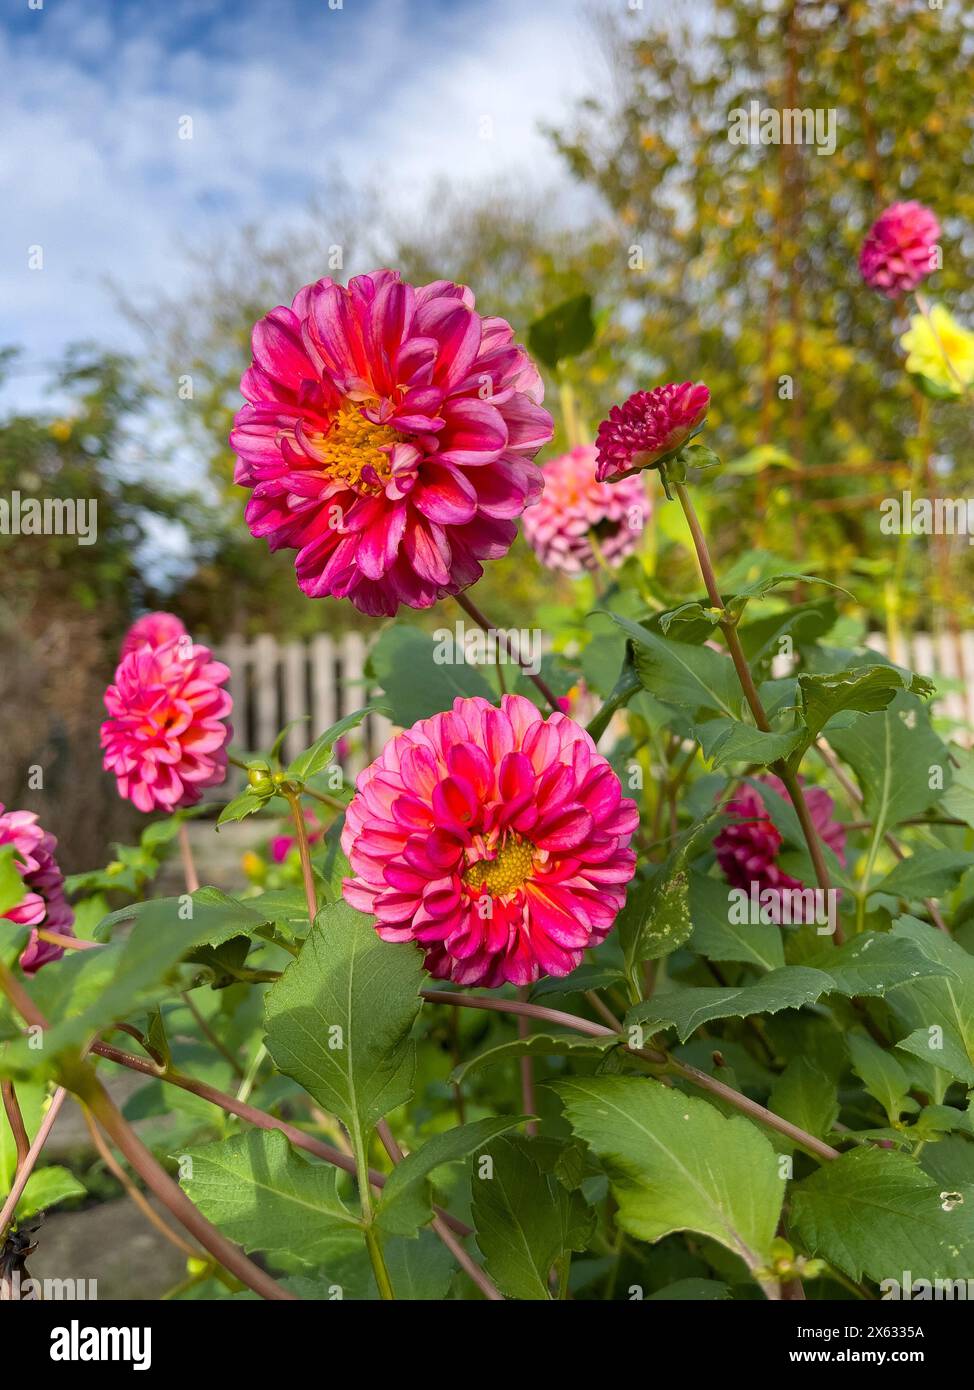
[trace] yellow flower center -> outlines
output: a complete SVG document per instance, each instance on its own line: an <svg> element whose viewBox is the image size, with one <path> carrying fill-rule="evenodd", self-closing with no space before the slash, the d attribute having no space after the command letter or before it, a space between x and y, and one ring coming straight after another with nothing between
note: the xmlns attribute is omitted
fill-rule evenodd
<svg viewBox="0 0 974 1390"><path fill-rule="evenodd" d="M401 436L389 426L374 423L365 416L357 405L350 403L342 406L334 417L328 433L320 439L319 454L323 467L331 477L363 492L378 492L391 475L390 452L384 448L399 441ZM373 469L380 482L370 478L362 482L362 472L369 467Z"/></svg>
<svg viewBox="0 0 974 1390"><path fill-rule="evenodd" d="M485 887L494 897L516 892L531 875L535 850L529 842L512 840L501 849L494 859L480 860L469 867L464 875L464 883L473 888Z"/></svg>

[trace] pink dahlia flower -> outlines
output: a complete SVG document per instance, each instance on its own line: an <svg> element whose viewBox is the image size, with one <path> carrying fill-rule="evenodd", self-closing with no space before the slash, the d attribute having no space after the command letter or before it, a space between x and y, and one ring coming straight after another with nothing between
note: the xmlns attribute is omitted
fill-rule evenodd
<svg viewBox="0 0 974 1390"><path fill-rule="evenodd" d="M599 551L606 564L616 567L636 548L651 508L641 478L634 476L614 485L596 480L596 451L594 447L578 447L547 462L543 467L544 491L540 499L524 512L524 536L546 567L572 574L599 568Z"/></svg>
<svg viewBox="0 0 974 1390"><path fill-rule="evenodd" d="M885 210L869 230L860 252L859 269L865 282L891 299L914 289L935 268L934 251L941 232L939 222L932 211L917 201L895 203Z"/></svg>
<svg viewBox="0 0 974 1390"><path fill-rule="evenodd" d="M272 309L253 329L253 363L240 382L247 404L238 412L230 439L238 458L235 481L252 490L245 515L253 536L267 536L272 549L295 548L298 583L308 596L348 597L363 613L393 616L401 604L422 609L473 584L483 572L480 561L506 554L516 533L516 519L541 492L541 476L530 460L554 432L537 370L504 319L479 316L469 289L442 280L417 288L401 282L397 272L382 270L352 279L346 289L327 278L300 290L291 306Z"/></svg>
<svg viewBox="0 0 974 1390"><path fill-rule="evenodd" d="M137 620L132 624L123 641L120 655L123 659L131 651L144 644L157 647L186 634L185 626L179 618L167 612L159 611L147 614Z"/></svg>
<svg viewBox="0 0 974 1390"><path fill-rule="evenodd" d="M426 966L434 976L466 985L530 984L545 973L562 977L577 967L586 948L601 943L612 927L635 869L636 855L627 847L639 819L635 803L623 797L619 779L583 729L559 712L547 718L526 697L505 695L499 709L480 697L456 699L452 710L421 721L391 740L379 757L359 776L341 839L355 877L344 880L344 898L357 909L376 916L378 935L389 941L415 940L426 952Z"/></svg>
<svg viewBox="0 0 974 1390"><path fill-rule="evenodd" d="M755 788L747 785L728 803L727 812L740 818L724 828L714 840L714 848L719 866L730 886L750 892L753 883L759 893L765 889L802 889L805 885L782 870L777 863L782 838L769 815L764 800ZM845 828L833 818L834 802L822 788L806 787L804 793L812 821L820 837L833 851L841 863L845 864ZM787 790L779 778L769 774L759 778L760 782L787 799Z"/></svg>
<svg viewBox="0 0 974 1390"><path fill-rule="evenodd" d="M643 469L660 464L677 452L698 431L706 416L710 401L710 390L702 383L685 382L680 384L666 384L647 391L636 392L621 405L613 406L608 418L600 424L597 435L597 476L600 482L615 482Z"/></svg>
<svg viewBox="0 0 974 1390"><path fill-rule="evenodd" d="M230 694L220 688L231 675L227 667L214 659L209 649L176 637L155 648L145 643L124 656L115 674L115 681L104 694L109 717L100 728L104 767L115 774L120 796L130 799L139 811L148 812L158 808L168 812L199 802L203 789L224 782L227 766L227 746L232 730L227 720L232 706Z"/></svg>
<svg viewBox="0 0 974 1390"><path fill-rule="evenodd" d="M23 881L24 897L2 915L16 925L33 927L28 944L20 957L20 964L25 973L33 973L43 965L62 956L65 948L40 939L36 928L43 928L67 936L73 935L74 914L65 896L63 877L55 859L56 839L38 825L36 813L21 811L6 812L0 802L0 847L11 844L14 849L14 864Z"/></svg>

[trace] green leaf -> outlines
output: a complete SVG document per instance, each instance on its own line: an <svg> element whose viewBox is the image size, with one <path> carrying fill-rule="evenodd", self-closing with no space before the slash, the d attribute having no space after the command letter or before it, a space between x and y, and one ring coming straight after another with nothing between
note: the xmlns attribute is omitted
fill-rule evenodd
<svg viewBox="0 0 974 1390"><path fill-rule="evenodd" d="M16 1220L22 1221L71 1198L82 1198L87 1196L87 1190L68 1169L55 1165L36 1170L30 1177L16 1209Z"/></svg>
<svg viewBox="0 0 974 1390"><path fill-rule="evenodd" d="M638 1005L627 1014L626 1026L639 1024L647 1036L664 1027L675 1027L682 1043L701 1025L720 1018L733 1017L741 1018L760 1013L775 1013L783 1009L796 1008L815 1001L833 987L831 977L823 971L802 966L783 966L750 983L735 987L685 987L660 991L650 1000Z"/></svg>
<svg viewBox="0 0 974 1390"><path fill-rule="evenodd" d="M490 1048L464 1061L454 1068L450 1078L452 1083L459 1084L474 1070L523 1057L563 1056L567 1057L600 1059L613 1048L622 1044L626 1040L620 1035L591 1037L568 1032L561 1034L533 1032L524 1038L510 1040Z"/></svg>
<svg viewBox="0 0 974 1390"><path fill-rule="evenodd" d="M687 1230L711 1237L743 1258L752 1271L766 1263L782 1206L784 1185L779 1175L777 1154L768 1140L744 1117L727 1118L707 1102L666 1087L649 1078L601 1077L568 1079L555 1085L565 1104L566 1115L575 1133L586 1141L607 1167L618 1208L617 1220L623 1230L652 1243L673 1232Z"/></svg>
<svg viewBox="0 0 974 1390"><path fill-rule="evenodd" d="M781 930L777 925L764 923L742 924L730 921L728 887L724 881L696 871L691 871L689 889L690 912L693 924L693 932L688 944L690 949L714 961L740 962L757 965L765 970L773 970L785 964Z"/></svg>
<svg viewBox="0 0 974 1390"><path fill-rule="evenodd" d="M584 293L563 301L531 324L528 331L528 342L533 355L552 371L556 369L559 362L581 354L592 344L595 336L595 325L592 312L592 296Z"/></svg>
<svg viewBox="0 0 974 1390"><path fill-rule="evenodd" d="M329 1165L308 1162L297 1154L281 1132L257 1130L190 1150L180 1160L190 1159L189 1175L182 1184L191 1200L225 1235L248 1251L296 1258L305 1264L319 1266L362 1247L362 1231L359 1217L347 1209L336 1193L337 1170Z"/></svg>
<svg viewBox="0 0 974 1390"><path fill-rule="evenodd" d="M931 790L931 774L934 769L947 785L950 779L949 757L945 746L930 728L928 717L916 699L899 694L886 712L860 715L850 727L829 731L829 741L835 750L854 770L863 793L865 816L873 823L873 835L878 842L884 832L905 818L919 814L938 799L939 793Z"/></svg>
<svg viewBox="0 0 974 1390"><path fill-rule="evenodd" d="M418 720L450 708L456 696L480 696L493 702L496 694L476 667L454 661L437 661L441 645L431 636L415 628L395 625L385 629L370 653L369 663L376 680L384 691L393 722L407 728ZM453 646L453 630L443 629L449 637Z"/></svg>
<svg viewBox="0 0 974 1390"><path fill-rule="evenodd" d="M531 988L531 1000L534 1001L592 990L601 990L624 982L624 973L615 966L591 963L581 965L566 976L558 977L545 976Z"/></svg>
<svg viewBox="0 0 974 1390"><path fill-rule="evenodd" d="M870 1094L884 1107L890 1126L895 1126L905 1110L915 1111L918 1107L916 1102L909 1099L910 1080L905 1071L893 1054L879 1045L871 1038L863 1034L850 1033L846 1040L853 1068Z"/></svg>
<svg viewBox="0 0 974 1390"><path fill-rule="evenodd" d="M13 845L0 848L0 916L19 904L25 896L24 882L16 867Z"/></svg>
<svg viewBox="0 0 974 1390"><path fill-rule="evenodd" d="M945 1211L945 1194L910 1157L895 1151L869 1147L853 1150L826 1164L808 1178L791 1188L789 1229L813 1255L825 1259L853 1279L902 1279L903 1271L911 1271L914 1279L968 1278L974 1261L974 1186L959 1194L964 1200Z"/></svg>
<svg viewBox="0 0 974 1390"><path fill-rule="evenodd" d="M550 1269L566 1249L584 1249L591 1231L591 1222L579 1193L569 1193L555 1178L543 1172L530 1154L530 1146L497 1139L490 1146L491 1169L474 1175L472 1211L477 1242L484 1255L487 1272L507 1297L529 1300L545 1300L551 1297L548 1281Z"/></svg>
<svg viewBox="0 0 974 1390"><path fill-rule="evenodd" d="M875 712L885 710L899 691L908 690L916 694L927 696L933 693L933 683L921 676L911 676L895 667L879 664L828 674L801 674L798 679L802 715L810 740L814 740L836 714L845 711Z"/></svg>
<svg viewBox="0 0 974 1390"><path fill-rule="evenodd" d="M732 1295L727 1285L719 1281L690 1277L668 1285L647 1297L646 1301L715 1301L731 1299Z"/></svg>
<svg viewBox="0 0 974 1390"><path fill-rule="evenodd" d="M833 978L833 991L849 997L868 996L884 996L888 991L922 978L947 974L946 968L925 955L915 943L887 932L868 931L855 936L840 947L827 946L806 958L803 963L822 970Z"/></svg>
<svg viewBox="0 0 974 1390"><path fill-rule="evenodd" d="M802 731L765 732L740 720L721 718L697 723L696 729L705 757L711 760L714 769L728 762L746 762L768 766L777 761L788 757L802 742Z"/></svg>
<svg viewBox="0 0 974 1390"><path fill-rule="evenodd" d="M838 1096L836 1082L822 1068L809 1058L799 1056L791 1059L783 1071L776 1079L770 1094L769 1106L778 1115L822 1140L829 1134L838 1114ZM781 1144L781 1139L776 1137L776 1143Z"/></svg>
<svg viewBox="0 0 974 1390"><path fill-rule="evenodd" d="M380 713L390 714L391 710L386 706L371 704L346 715L323 732L310 747L296 757L287 769L287 775L301 781L306 781L322 770L330 763L335 745L344 734L359 726L370 713Z"/></svg>
<svg viewBox="0 0 974 1390"><path fill-rule="evenodd" d="M952 761L956 765L953 769L953 782L941 799L941 809L948 816L963 820L969 826L974 828L974 752L954 746L951 751Z"/></svg>
<svg viewBox="0 0 974 1390"><path fill-rule="evenodd" d="M934 1067L948 1072L968 1086L974 1085L974 958L943 932L905 915L893 925L894 937L914 942L926 958L944 969L944 974L915 980L891 992L887 1002L897 1021L909 1033L896 1045Z"/></svg>
<svg viewBox="0 0 974 1390"><path fill-rule="evenodd" d="M713 711L737 721L743 697L733 665L729 657L708 647L664 639L619 614L612 614L613 619L633 641L633 658L636 671L646 689L661 700L683 707L692 713L702 710Z"/></svg>
<svg viewBox="0 0 974 1390"><path fill-rule="evenodd" d="M435 1170L447 1164L464 1161L481 1153L493 1139L522 1123L526 1116L480 1119L433 1136L397 1164L388 1178L376 1211L376 1220L388 1233L411 1237L432 1218L432 1204L427 1180Z"/></svg>
<svg viewBox="0 0 974 1390"><path fill-rule="evenodd" d="M960 878L974 862L974 853L942 849L929 849L923 848L897 863L884 879L874 886L873 891L914 901L926 898L939 898L954 887Z"/></svg>
<svg viewBox="0 0 974 1390"><path fill-rule="evenodd" d="M221 810L216 823L217 827L223 824L240 821L261 810L270 798L264 797L259 797L249 789L227 803Z"/></svg>
<svg viewBox="0 0 974 1390"><path fill-rule="evenodd" d="M378 1120L411 1097L415 1058L409 1035L420 1005L419 990L423 978L422 957L413 945L385 943L377 935L370 920L341 902L322 909L297 959L267 993L265 1007L268 1051L279 1069L302 1085L326 1111L338 1117L359 1142L363 1142Z"/></svg>

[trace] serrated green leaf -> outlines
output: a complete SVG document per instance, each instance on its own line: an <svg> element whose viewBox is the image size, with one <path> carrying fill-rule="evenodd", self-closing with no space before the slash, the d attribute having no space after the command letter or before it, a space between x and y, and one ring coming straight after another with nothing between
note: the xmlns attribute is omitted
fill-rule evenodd
<svg viewBox="0 0 974 1390"><path fill-rule="evenodd" d="M287 769L288 776L305 782L330 764L335 745L344 734L359 726L368 715L375 712L391 714L389 707L371 704L346 715L328 728L305 750L294 759Z"/></svg>
<svg viewBox="0 0 974 1390"><path fill-rule="evenodd" d="M766 1263L785 1195L776 1154L770 1142L744 1117L726 1118L708 1102L665 1087L651 1078L574 1078L555 1084L574 1132L587 1142L605 1164L619 1208L617 1219L623 1230L652 1243L675 1231L689 1230L710 1237L742 1257L752 1271Z"/></svg>
<svg viewBox="0 0 974 1390"><path fill-rule="evenodd" d="M684 987L665 990L630 1010L625 1026L640 1025L647 1037L663 1027L674 1027L683 1043L702 1024L724 1017L742 1017L800 1007L816 1000L832 987L831 977L823 971L802 966L783 966L750 983L735 987Z"/></svg>
<svg viewBox="0 0 974 1390"><path fill-rule="evenodd" d="M701 710L715 712L736 721L739 717L743 696L733 664L729 657L708 647L665 639L621 615L612 614L613 620L632 638L634 667L645 688L660 699L683 707L692 715Z"/></svg>
<svg viewBox="0 0 974 1390"><path fill-rule="evenodd" d="M873 891L914 901L926 898L939 898L952 889L974 861L974 853L951 850L921 848L895 865L885 878L873 886Z"/></svg>
<svg viewBox="0 0 974 1390"><path fill-rule="evenodd" d="M61 1166L53 1165L36 1170L29 1178L16 1210L16 1220L23 1221L64 1201L73 1198L83 1198L87 1196L87 1190L69 1170Z"/></svg>
<svg viewBox="0 0 974 1390"><path fill-rule="evenodd" d="M835 715L844 711L872 713L885 710L899 691L908 690L916 694L929 695L933 693L934 685L924 677L907 675L895 667L878 664L825 674L802 673L798 678L801 713L811 741L815 739Z"/></svg>
<svg viewBox="0 0 974 1390"><path fill-rule="evenodd" d="M803 736L801 731L766 732L740 720L721 718L697 723L695 727L705 758L711 760L714 769L730 762L743 762L768 766L791 755L801 743Z"/></svg>
<svg viewBox="0 0 974 1390"><path fill-rule="evenodd" d="M583 1249L590 1233L590 1216L579 1193L569 1193L555 1178L543 1172L530 1154L529 1147L498 1138L489 1146L490 1169L474 1175L472 1211L478 1245L485 1256L485 1267L502 1292L515 1299L544 1300L551 1298L548 1277L552 1266L567 1248Z"/></svg>
<svg viewBox="0 0 974 1390"><path fill-rule="evenodd" d="M260 811L264 806L269 798L259 797L248 789L227 803L221 810L216 823L217 827L223 824L237 822Z"/></svg>
<svg viewBox="0 0 974 1390"><path fill-rule="evenodd" d="M893 936L913 942L928 959L943 968L944 974L917 979L890 992L887 1002L897 1022L909 1034L896 1045L936 1068L948 1072L968 1086L974 1085L974 958L943 932L905 915L894 923Z"/></svg>
<svg viewBox="0 0 974 1390"><path fill-rule="evenodd" d="M410 943L392 944L379 939L370 920L341 902L322 909L298 957L268 993L265 1002L267 1047L277 1067L305 1088L324 1109L338 1117L361 1143L378 1120L411 1097L415 1057L409 1034L420 1006L419 990L423 977L422 956Z"/></svg>
<svg viewBox="0 0 974 1390"><path fill-rule="evenodd" d="M459 1084L473 1071L526 1056L532 1057L557 1056L600 1059L613 1048L622 1044L626 1040L621 1036L591 1037L568 1032L563 1034L532 1032L524 1038L513 1039L490 1048L464 1061L454 1068L450 1078L452 1083Z"/></svg>
<svg viewBox="0 0 974 1390"><path fill-rule="evenodd" d="M338 1197L336 1185L337 1170L328 1165L309 1162L295 1152L281 1132L258 1129L194 1149L180 1156L184 1169L191 1164L182 1185L193 1202L226 1236L248 1251L291 1257L316 1267L357 1250L362 1244L361 1220Z"/></svg>
<svg viewBox="0 0 974 1390"><path fill-rule="evenodd" d="M532 353L550 369L555 371L559 362L581 354L591 345L595 335L595 325L592 313L592 296L584 293L568 299L557 305L531 324L528 331L528 342Z"/></svg>
<svg viewBox="0 0 974 1390"><path fill-rule="evenodd" d="M963 1199L945 1211L945 1194L911 1158L894 1151L867 1147L851 1151L830 1162L791 1189L789 1230L812 1255L825 1259L853 1279L901 1280L905 1271L910 1271L914 1279L967 1278L974 1264L974 1186L957 1194Z"/></svg>
<svg viewBox="0 0 974 1390"><path fill-rule="evenodd" d="M392 625L384 630L370 653L370 666L383 690L394 723L407 728L418 720L450 708L456 696L479 696L494 702L494 691L477 668L465 663L436 661L437 643L434 636L407 626ZM450 629L448 633L452 643L453 633Z"/></svg>
<svg viewBox="0 0 974 1390"><path fill-rule="evenodd" d="M890 1126L895 1126L905 1110L915 1111L918 1107L916 1102L909 1099L910 1081L904 1069L892 1053L864 1034L850 1033L846 1040L853 1068L870 1094L884 1107Z"/></svg>
<svg viewBox="0 0 974 1390"><path fill-rule="evenodd" d="M840 947L831 946L825 947L806 958L803 963L822 970L833 978L833 991L849 997L882 996L891 990L919 979L947 974L946 968L924 954L915 943L887 932L866 931L852 938Z"/></svg>
<svg viewBox="0 0 974 1390"><path fill-rule="evenodd" d="M808 1133L823 1139L829 1134L838 1114L838 1094L835 1080L811 1059L800 1056L791 1059L773 1085L768 1104L775 1113Z"/></svg>

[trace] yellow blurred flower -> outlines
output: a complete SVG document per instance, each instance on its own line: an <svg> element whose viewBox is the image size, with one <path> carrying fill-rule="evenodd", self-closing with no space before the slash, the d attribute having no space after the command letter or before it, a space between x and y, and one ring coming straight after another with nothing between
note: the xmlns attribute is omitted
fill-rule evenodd
<svg viewBox="0 0 974 1390"><path fill-rule="evenodd" d="M923 376L940 386L960 395L962 388L974 382L974 334L961 326L942 305L933 305L929 312L929 321L921 314L911 316L909 329L900 340L901 347L907 352L906 368L909 372Z"/></svg>

